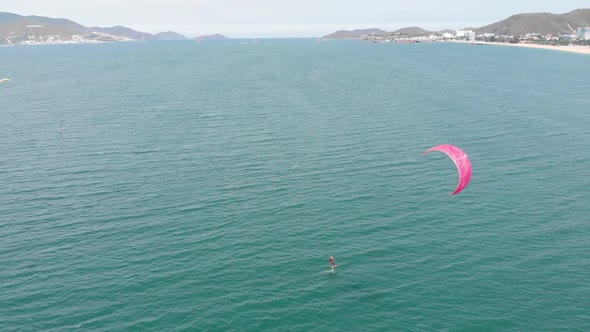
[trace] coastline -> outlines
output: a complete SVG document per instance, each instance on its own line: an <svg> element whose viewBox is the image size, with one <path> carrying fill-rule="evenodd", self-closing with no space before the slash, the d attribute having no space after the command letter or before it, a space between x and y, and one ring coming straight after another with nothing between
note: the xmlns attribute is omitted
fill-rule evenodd
<svg viewBox="0 0 590 332"><path fill-rule="evenodd" d="M476 41L449 41L449 42L465 44L482 45L505 46L516 47L520 47L551 50L566 52L582 54L590 55L590 46L565 46L547 45L533 44L519 43L515 44L507 43L494 42Z"/></svg>

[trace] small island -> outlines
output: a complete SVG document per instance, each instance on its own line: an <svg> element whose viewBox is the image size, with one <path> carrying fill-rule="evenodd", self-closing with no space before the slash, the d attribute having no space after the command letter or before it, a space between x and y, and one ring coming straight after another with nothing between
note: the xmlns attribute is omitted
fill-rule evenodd
<svg viewBox="0 0 590 332"><path fill-rule="evenodd" d="M217 34L200 36L195 39L199 40L223 40L228 39L226 36L216 33Z"/></svg>
<svg viewBox="0 0 590 332"><path fill-rule="evenodd" d="M159 40L185 40L188 38L183 35L172 31L165 31L167 32L162 32L155 34L156 38Z"/></svg>

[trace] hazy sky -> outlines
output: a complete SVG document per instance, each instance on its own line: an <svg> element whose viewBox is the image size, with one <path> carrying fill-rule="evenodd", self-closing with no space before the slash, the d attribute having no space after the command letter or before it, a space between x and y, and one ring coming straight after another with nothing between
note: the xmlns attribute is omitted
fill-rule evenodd
<svg viewBox="0 0 590 332"><path fill-rule="evenodd" d="M214 33L221 33L231 37L312 37L321 36L340 29L369 28L375 27L389 31L408 26L419 26L431 30L458 29L469 26L482 26L521 12L542 12L563 13L579 8L590 8L589 0L501 0L489 1L461 0L367 0L363 1L335 0L139 0L0 0L0 10L25 15L35 15L68 18L86 26L102 26L125 25L139 30L153 33L168 30L172 30L191 36Z"/></svg>

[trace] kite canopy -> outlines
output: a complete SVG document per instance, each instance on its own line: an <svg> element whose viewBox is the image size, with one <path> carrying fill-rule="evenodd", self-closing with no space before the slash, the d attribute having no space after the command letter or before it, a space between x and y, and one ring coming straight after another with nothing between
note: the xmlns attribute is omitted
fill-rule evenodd
<svg viewBox="0 0 590 332"><path fill-rule="evenodd" d="M469 183L471 179L472 173L472 166L470 160L465 152L459 148L453 145L447 144L443 144L431 148L424 152L424 156L425 155L433 151L438 151L442 152L446 154L452 159L456 166L458 170L459 174L459 182L454 192L449 195L455 195L461 192Z"/></svg>

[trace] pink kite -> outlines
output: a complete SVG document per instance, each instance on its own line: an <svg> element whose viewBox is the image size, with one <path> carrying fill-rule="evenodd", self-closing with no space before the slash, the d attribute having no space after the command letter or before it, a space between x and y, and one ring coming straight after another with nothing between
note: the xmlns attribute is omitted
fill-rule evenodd
<svg viewBox="0 0 590 332"><path fill-rule="evenodd" d="M443 144L431 148L427 150L424 154L425 155L433 151L440 151L448 155L452 159L456 166L458 170L459 174L459 182L454 192L449 195L455 195L461 192L469 183L471 179L472 173L472 166L470 160L465 152L459 148L453 145L447 144Z"/></svg>

